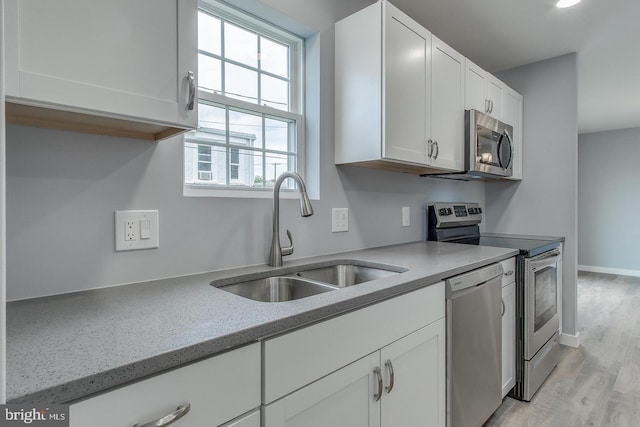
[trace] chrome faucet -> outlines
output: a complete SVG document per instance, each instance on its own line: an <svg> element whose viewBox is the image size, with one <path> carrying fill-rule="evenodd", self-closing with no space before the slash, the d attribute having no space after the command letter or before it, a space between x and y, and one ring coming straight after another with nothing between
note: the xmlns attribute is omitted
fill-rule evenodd
<svg viewBox="0 0 640 427"><path fill-rule="evenodd" d="M306 189L306 187L300 175L294 172L285 172L277 178L274 186L273 201L273 231L271 248L269 258L268 265L276 267L282 266L282 257L293 253L294 247L292 237L289 230L286 231L290 243L289 247L282 248L280 244L279 231L279 199L280 187L285 179L291 178L298 183L300 194L300 211L302 217L308 217L314 214Z"/></svg>

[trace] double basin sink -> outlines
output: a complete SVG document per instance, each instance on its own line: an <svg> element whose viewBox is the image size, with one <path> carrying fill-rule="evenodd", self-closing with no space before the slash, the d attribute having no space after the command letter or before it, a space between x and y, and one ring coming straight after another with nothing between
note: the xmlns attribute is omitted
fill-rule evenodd
<svg viewBox="0 0 640 427"><path fill-rule="evenodd" d="M218 281L212 282L211 285L225 291L253 300L265 302L284 302L303 298L391 276L407 270L402 268L384 265L368 266L351 262L347 263L343 262L332 265L320 267L308 266L301 266L299 270L283 275L275 275L252 280L245 280L241 278L231 283L222 283Z"/></svg>

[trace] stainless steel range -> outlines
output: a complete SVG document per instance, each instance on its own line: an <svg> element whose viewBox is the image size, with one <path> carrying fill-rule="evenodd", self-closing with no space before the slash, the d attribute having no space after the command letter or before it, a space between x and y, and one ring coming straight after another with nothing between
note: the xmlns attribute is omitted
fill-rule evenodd
<svg viewBox="0 0 640 427"><path fill-rule="evenodd" d="M456 243L519 249L521 253L517 256L516 267L516 384L509 395L521 400L529 401L559 361L559 325L558 294L561 287L562 254L560 239L516 236L505 234L480 235L478 224L482 221L482 208L476 203L436 203L428 207L428 240Z"/></svg>

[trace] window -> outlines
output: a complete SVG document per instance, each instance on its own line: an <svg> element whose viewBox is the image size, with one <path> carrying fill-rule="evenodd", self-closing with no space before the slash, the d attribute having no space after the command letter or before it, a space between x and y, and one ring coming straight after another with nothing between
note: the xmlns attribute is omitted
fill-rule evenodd
<svg viewBox="0 0 640 427"><path fill-rule="evenodd" d="M198 105L199 122L197 130L188 133L185 138L185 195L191 190L221 194L210 190L266 190L273 186L277 176L286 171L302 172L303 145L302 86L302 40L271 25L218 3L201 3L198 13ZM293 189L295 184L289 180L282 186Z"/></svg>

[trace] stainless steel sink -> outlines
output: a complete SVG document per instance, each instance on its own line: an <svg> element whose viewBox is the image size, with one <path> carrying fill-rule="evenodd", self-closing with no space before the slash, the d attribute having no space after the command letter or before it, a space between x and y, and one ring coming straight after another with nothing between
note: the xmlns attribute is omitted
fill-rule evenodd
<svg viewBox="0 0 640 427"><path fill-rule="evenodd" d="M350 264L340 264L338 265L302 271L295 274L299 277L309 279L329 284L338 288L342 288L398 274L398 272L379 268L361 266Z"/></svg>
<svg viewBox="0 0 640 427"><path fill-rule="evenodd" d="M218 288L243 297L258 301L267 302L281 302L295 300L330 291L335 290L335 287L324 284L309 281L294 277L269 277L261 279L230 284Z"/></svg>

